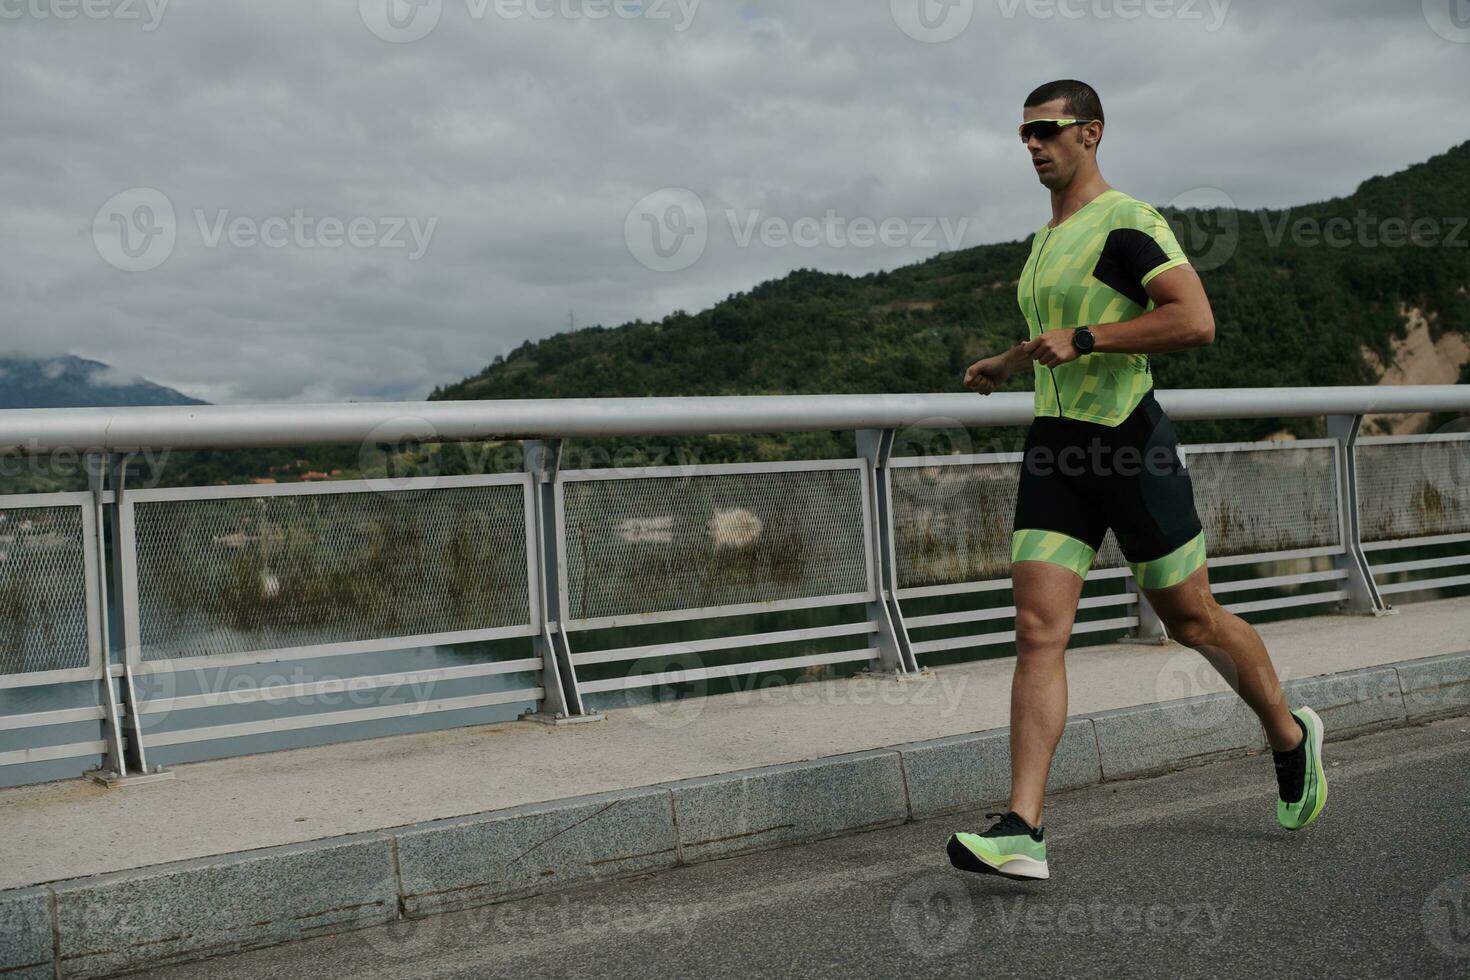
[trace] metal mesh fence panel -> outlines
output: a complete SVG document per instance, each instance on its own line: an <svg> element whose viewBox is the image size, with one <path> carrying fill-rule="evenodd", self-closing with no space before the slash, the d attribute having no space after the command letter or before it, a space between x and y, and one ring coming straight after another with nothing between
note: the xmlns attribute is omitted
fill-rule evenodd
<svg viewBox="0 0 1470 980"><path fill-rule="evenodd" d="M1218 452L1192 451L1185 446L1186 465L1191 474L1197 509L1206 534L1208 555L1218 557L1341 545L1334 453L1330 446L1292 449L1249 449Z"/></svg>
<svg viewBox="0 0 1470 980"><path fill-rule="evenodd" d="M1367 444L1357 446L1361 533L1364 541L1382 541L1470 532L1470 439L1396 444Z"/></svg>
<svg viewBox="0 0 1470 980"><path fill-rule="evenodd" d="M10 675L33 672L85 668L89 663L84 529L82 509L76 506L0 509L0 674Z"/></svg>
<svg viewBox="0 0 1470 980"><path fill-rule="evenodd" d="M1011 542L1020 464L1016 462L895 467L891 470L895 551L899 588L916 588L1004 578L1010 574ZM1092 566L1096 569L1121 565L1122 557L1110 531Z"/></svg>
<svg viewBox="0 0 1470 980"><path fill-rule="evenodd" d="M520 483L404 492L285 495L136 502L134 508L140 638L144 660L185 658L495 629L530 624L524 490Z"/></svg>
<svg viewBox="0 0 1470 980"><path fill-rule="evenodd" d="M895 544L900 589L999 579L1009 575L1011 538L1021 463L1015 462L896 467L892 469ZM1340 544L1332 448L1242 450L1226 452L1192 452L1184 448L1210 556L1226 556ZM1093 564L1093 569L1119 568L1125 561L1110 530Z"/></svg>
<svg viewBox="0 0 1470 980"><path fill-rule="evenodd" d="M870 587L865 539L862 477L859 468L841 468L616 479L576 479L562 484L566 560L567 618L576 621L778 602L869 592Z"/></svg>

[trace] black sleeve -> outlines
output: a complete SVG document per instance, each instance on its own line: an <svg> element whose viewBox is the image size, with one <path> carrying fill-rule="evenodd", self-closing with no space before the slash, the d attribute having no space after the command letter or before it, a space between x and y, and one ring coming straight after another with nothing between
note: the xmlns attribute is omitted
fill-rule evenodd
<svg viewBox="0 0 1470 980"><path fill-rule="evenodd" d="M1095 278L1141 306L1147 306L1149 298L1142 281L1150 272L1169 261L1168 257L1157 241L1146 232L1135 228L1119 228L1110 232L1093 272Z"/></svg>

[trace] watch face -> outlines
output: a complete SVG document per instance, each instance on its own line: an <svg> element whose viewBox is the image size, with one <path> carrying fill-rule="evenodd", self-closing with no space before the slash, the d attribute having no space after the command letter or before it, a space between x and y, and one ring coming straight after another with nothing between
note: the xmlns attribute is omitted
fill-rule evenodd
<svg viewBox="0 0 1470 980"><path fill-rule="evenodd" d="M1078 330L1074 337L1074 345L1085 354L1092 351L1094 344L1094 336L1090 331L1084 328Z"/></svg>

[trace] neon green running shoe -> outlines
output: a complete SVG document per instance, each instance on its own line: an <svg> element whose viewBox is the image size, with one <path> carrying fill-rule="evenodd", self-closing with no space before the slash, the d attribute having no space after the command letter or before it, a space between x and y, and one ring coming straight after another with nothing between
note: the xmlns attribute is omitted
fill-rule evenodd
<svg viewBox="0 0 1470 980"><path fill-rule="evenodd" d="M980 834L954 833L948 841L947 851L951 864L958 869L975 873L994 874L1017 880L1043 880L1049 878L1043 831L1032 827L1012 810L1005 814L989 813L986 818L999 818L989 829Z"/></svg>
<svg viewBox="0 0 1470 980"><path fill-rule="evenodd" d="M1328 786L1322 761L1323 725L1318 715L1308 706L1291 713L1303 730L1304 738L1297 748L1289 752L1273 754L1278 779L1279 795L1277 806L1278 823L1285 829L1298 830L1313 822L1323 810L1328 794Z"/></svg>

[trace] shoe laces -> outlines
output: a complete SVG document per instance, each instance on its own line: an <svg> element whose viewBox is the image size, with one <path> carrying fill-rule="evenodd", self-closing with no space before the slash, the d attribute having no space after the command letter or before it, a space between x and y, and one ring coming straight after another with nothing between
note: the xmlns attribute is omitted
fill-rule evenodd
<svg viewBox="0 0 1470 980"><path fill-rule="evenodd" d="M1035 839L1040 839L1039 835L1018 815L1013 810L1005 813L987 813L986 818L998 821L981 834L982 837L995 837L1026 836Z"/></svg>
<svg viewBox="0 0 1470 980"><path fill-rule="evenodd" d="M1278 784L1280 800L1290 803L1298 802L1303 797L1307 756L1307 734L1303 726L1303 738L1297 747L1289 751L1272 753Z"/></svg>

